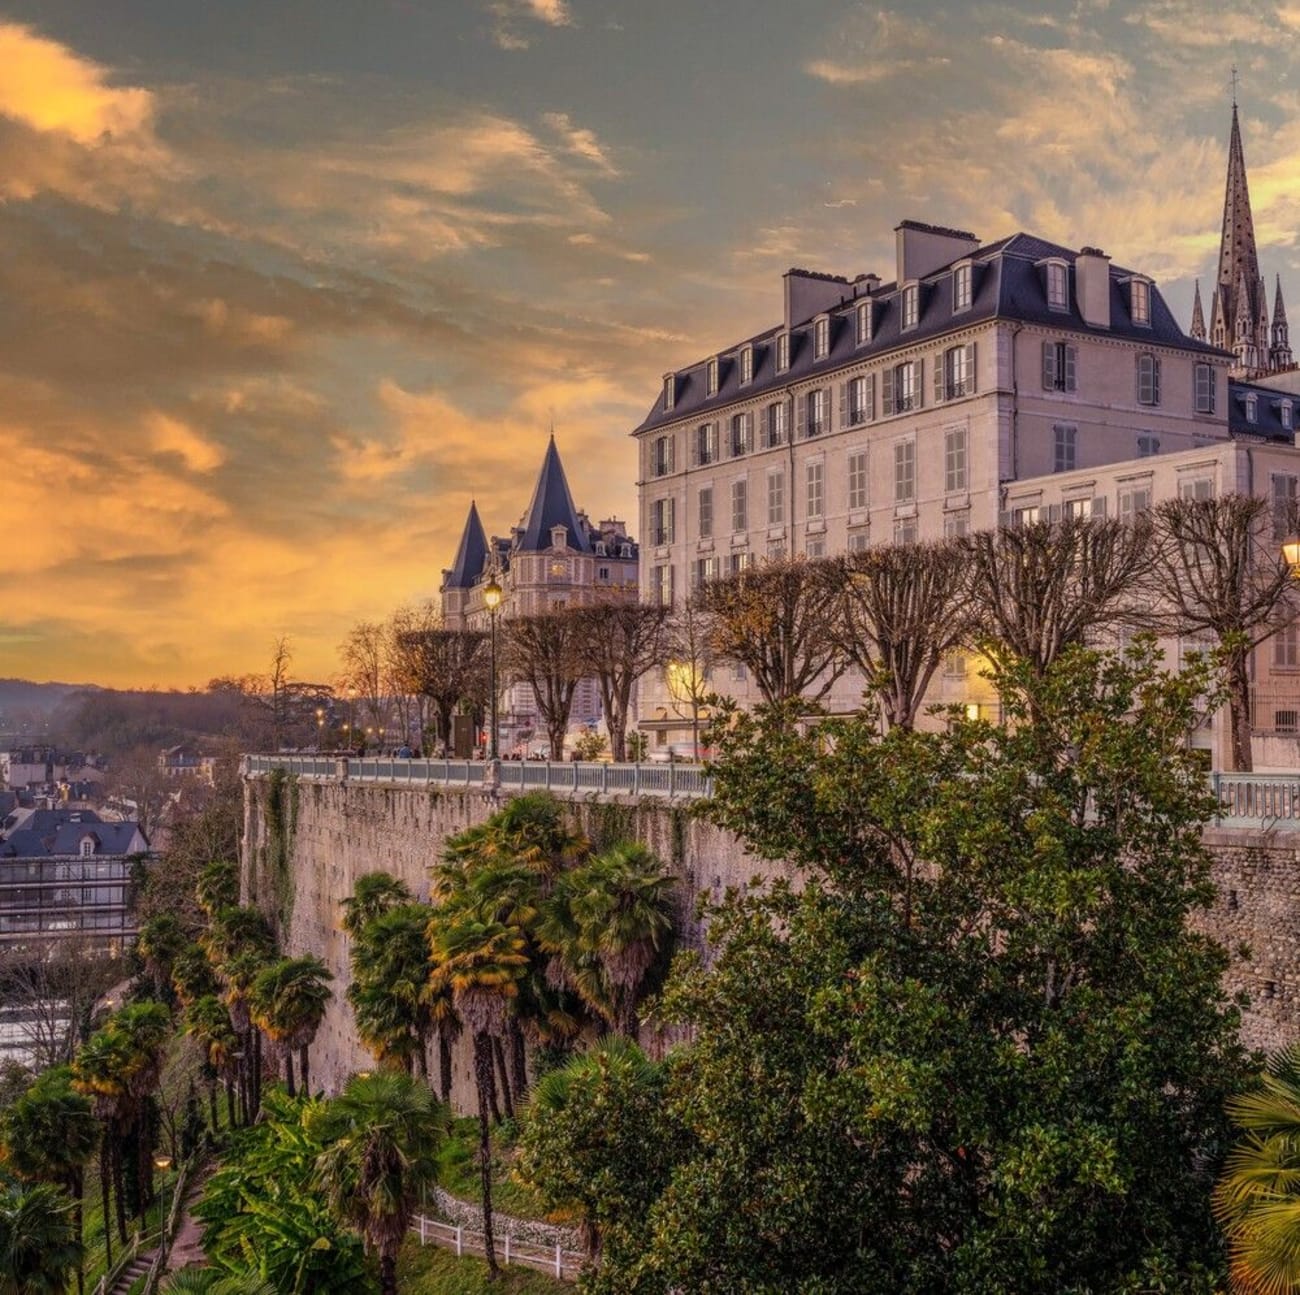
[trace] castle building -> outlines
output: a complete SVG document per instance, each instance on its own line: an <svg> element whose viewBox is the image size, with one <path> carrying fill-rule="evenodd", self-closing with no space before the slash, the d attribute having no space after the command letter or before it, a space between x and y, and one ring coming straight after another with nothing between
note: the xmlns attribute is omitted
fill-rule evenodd
<svg viewBox="0 0 1300 1295"><path fill-rule="evenodd" d="M490 615L483 601L483 589L493 576L504 591L499 612L502 619L591 604L600 599L637 600L639 548L620 519L607 519L593 525L585 512L575 506L553 433L546 449L530 503L508 536L487 538L476 504L472 501L452 567L444 570L440 590L444 623L448 629L488 630ZM536 701L527 685L508 686L501 699L501 748L508 753L518 736L537 728ZM602 718L599 690L594 680L582 680L575 693L571 723L575 728L594 727Z"/></svg>
<svg viewBox="0 0 1300 1295"><path fill-rule="evenodd" d="M1199 279L1196 283L1190 336L1233 353L1232 376L1254 380L1296 370L1289 344L1288 327L1280 277L1276 278L1271 321L1256 243L1237 104L1233 102L1218 271L1210 309L1210 328L1206 328Z"/></svg>
<svg viewBox="0 0 1300 1295"><path fill-rule="evenodd" d="M897 226L894 279L862 273L854 279L794 269L784 276L784 314L777 323L665 376L661 393L637 429L643 597L668 604L703 582L742 570L753 561L789 554L822 557L882 544L934 539L1059 515L1129 517L1172 493L1197 495L1247 489L1294 499L1300 459L1294 445L1295 400L1285 393L1232 379L1234 354L1182 332L1150 275L1116 266L1097 248L1074 250L1022 232L984 245L971 234L908 220ZM689 753L690 717L674 700L670 671L642 682L639 722L657 748ZM945 671L933 700L982 705L977 668ZM715 672L714 687L744 704L757 700L742 668L725 665ZM833 710L855 710L861 702L862 678L849 673L826 698Z"/></svg>

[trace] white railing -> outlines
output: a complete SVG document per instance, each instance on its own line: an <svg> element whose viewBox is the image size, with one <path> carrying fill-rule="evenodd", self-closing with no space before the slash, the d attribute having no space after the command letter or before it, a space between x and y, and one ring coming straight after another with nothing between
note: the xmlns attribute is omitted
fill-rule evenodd
<svg viewBox="0 0 1300 1295"><path fill-rule="evenodd" d="M677 763L636 763L525 761L504 760L495 765L495 785L505 789L545 790L561 794L582 793L697 799L711 794L711 782L700 765ZM305 755L257 755L245 756L248 776L266 776L277 768L304 780L376 782L404 785L442 785L480 788L493 783L488 779L493 766L484 761Z"/></svg>
<svg viewBox="0 0 1300 1295"><path fill-rule="evenodd" d="M582 1253L564 1249L560 1245L546 1246L515 1239L507 1230L503 1235L496 1237L494 1248L498 1261L507 1266L513 1264L525 1266L547 1273L561 1280L574 1281L587 1260ZM459 1257L466 1255L484 1256L486 1252L483 1232L418 1214L412 1219L411 1230L419 1235L421 1245L432 1244L451 1250Z"/></svg>

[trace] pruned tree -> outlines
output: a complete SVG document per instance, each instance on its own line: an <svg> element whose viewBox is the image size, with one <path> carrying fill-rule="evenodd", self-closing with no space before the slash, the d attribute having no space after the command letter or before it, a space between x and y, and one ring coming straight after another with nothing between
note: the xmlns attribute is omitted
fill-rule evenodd
<svg viewBox="0 0 1300 1295"><path fill-rule="evenodd" d="M531 687L539 713L547 731L551 759L561 760L575 691L580 680L592 672L586 653L587 646L580 613L570 609L512 618L505 625L504 669L506 676Z"/></svg>
<svg viewBox="0 0 1300 1295"><path fill-rule="evenodd" d="M945 654L967 638L971 614L967 557L958 543L948 542L886 546L843 556L832 564L843 597L840 611L831 628L846 658L865 673L868 690L877 698L883 730L913 727L930 683Z"/></svg>
<svg viewBox="0 0 1300 1295"><path fill-rule="evenodd" d="M1113 520L1069 517L1057 523L1039 522L973 534L961 542L970 564L971 595L978 614L972 626L981 646L999 664L1006 665L1017 659L1027 662L1034 674L1041 678L1067 647L1084 644L1101 627L1123 623L1142 625L1146 618L1137 596L1152 567L1152 530L1147 518L1130 525Z"/></svg>
<svg viewBox="0 0 1300 1295"><path fill-rule="evenodd" d="M775 706L800 697L814 703L823 698L848 666L840 645L829 629L838 609L839 592L828 564L799 557L774 559L721 580L704 584L696 595L700 608L710 616L712 648L721 657L742 664L751 674L765 702Z"/></svg>
<svg viewBox="0 0 1300 1295"><path fill-rule="evenodd" d="M383 622L364 620L354 625L339 648L343 678L347 687L355 692L364 714L368 714L374 727L378 730L387 724L389 709L389 677L386 647L386 629Z"/></svg>
<svg viewBox="0 0 1300 1295"><path fill-rule="evenodd" d="M410 673L409 678L416 691L428 699L433 709L439 741L449 748L451 738L451 719L458 706L466 701L477 707L485 703L490 689L488 636L477 630L415 629L403 636L403 650Z"/></svg>
<svg viewBox="0 0 1300 1295"><path fill-rule="evenodd" d="M622 601L602 601L575 611L582 650L588 669L598 682L613 760L620 762L626 760L626 729L633 691L637 682L661 660L667 607Z"/></svg>
<svg viewBox="0 0 1300 1295"><path fill-rule="evenodd" d="M427 600L421 604L401 606L394 611L385 624L384 643L385 662L403 734L417 733L422 739L429 723L431 700L420 688L420 636L443 628L441 611L433 601Z"/></svg>
<svg viewBox="0 0 1300 1295"><path fill-rule="evenodd" d="M691 720L693 759L700 760L700 722L708 718L710 702L715 693L712 674L719 658L715 649L711 617L702 604L698 593L692 593L673 608L666 624L662 642L662 657L667 695L672 709L681 718Z"/></svg>
<svg viewBox="0 0 1300 1295"><path fill-rule="evenodd" d="M1251 771L1250 660L1253 650L1293 620L1297 611L1293 579L1273 534L1273 521L1269 502L1259 497L1230 494L1207 500L1183 498L1165 500L1155 509L1157 606L1163 628L1178 634L1213 636L1224 654L1231 733L1231 758L1234 769Z"/></svg>

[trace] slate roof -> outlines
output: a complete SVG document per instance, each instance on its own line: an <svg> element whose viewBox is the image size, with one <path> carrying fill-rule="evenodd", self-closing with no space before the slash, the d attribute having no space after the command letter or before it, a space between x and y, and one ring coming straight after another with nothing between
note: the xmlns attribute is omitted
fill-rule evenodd
<svg viewBox="0 0 1300 1295"><path fill-rule="evenodd" d="M552 433L529 508L519 531L515 551L543 551L551 548L551 529L558 524L567 527L569 547L589 554L592 550L587 526L578 517Z"/></svg>
<svg viewBox="0 0 1300 1295"><path fill-rule="evenodd" d="M135 822L105 822L92 811L48 810L39 809L30 813L0 841L0 858L24 858L79 854L81 841L88 832L97 840L95 855L123 855L138 847L139 825Z"/></svg>
<svg viewBox="0 0 1300 1295"><path fill-rule="evenodd" d="M477 511L476 502L472 501L453 565L443 584L443 588L468 588L474 585L484 570L488 547L487 538Z"/></svg>
<svg viewBox="0 0 1300 1295"><path fill-rule="evenodd" d="M1238 439L1256 439L1293 445L1295 441L1295 429L1283 426L1281 419L1281 406L1284 399L1291 402L1293 423L1300 414L1300 397L1291 392L1280 391L1269 387L1262 382L1251 382L1229 379L1228 419L1230 435ZM1246 395L1253 392L1258 396L1256 404L1257 421L1251 424L1246 417Z"/></svg>
<svg viewBox="0 0 1300 1295"><path fill-rule="evenodd" d="M1150 293L1151 325L1136 325L1130 319L1123 280L1134 272L1110 265L1111 325L1105 330L1085 323L1072 293L1068 311L1053 310L1048 307L1043 274L1035 263L1052 256L1073 264L1078 252L1022 232L980 247L958 260L973 262L972 304L958 313L952 310L952 263L921 279L918 325L902 333L898 283L884 284L868 296L852 297L854 285L845 280L845 301L830 311L831 333L828 355L813 362L812 319L792 321L789 368L778 374L775 368L775 338L784 328L779 324L719 350L718 392L705 396L705 358L677 371L674 407L665 412L661 393L634 435L698 414L704 416L732 403L870 358L977 323L997 319L1040 324L1058 329L1141 341L1224 357L1224 351L1186 336L1156 287ZM857 304L870 298L874 305L873 340L856 346L853 311ZM754 346L753 381L740 386L738 352L748 342Z"/></svg>

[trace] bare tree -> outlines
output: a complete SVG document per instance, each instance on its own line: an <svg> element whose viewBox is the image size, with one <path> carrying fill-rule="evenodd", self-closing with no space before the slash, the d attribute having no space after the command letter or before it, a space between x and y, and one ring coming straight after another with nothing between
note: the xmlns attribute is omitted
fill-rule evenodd
<svg viewBox="0 0 1300 1295"><path fill-rule="evenodd" d="M706 718L715 692L711 674L718 662L711 618L702 605L698 594L691 594L674 608L667 622L662 642L662 663L664 667L667 696L674 711L681 718L689 718L692 729L693 759L700 760L700 729L702 719Z"/></svg>
<svg viewBox="0 0 1300 1295"><path fill-rule="evenodd" d="M478 707L486 702L490 690L488 636L480 631L436 629L417 629L403 635L403 648L410 681L416 692L427 698L434 710L438 739L447 749L450 745L452 716L463 701Z"/></svg>
<svg viewBox="0 0 1300 1295"><path fill-rule="evenodd" d="M289 670L292 660L292 655L289 638L283 634L273 642L271 664L267 679L271 710L274 750L281 750L287 717L287 703L289 683Z"/></svg>
<svg viewBox="0 0 1300 1295"><path fill-rule="evenodd" d="M1155 509L1157 589L1164 628L1185 635L1213 635L1225 655L1233 767L1247 772L1253 768L1250 705L1250 658L1256 646L1270 638L1296 616L1292 576L1273 537L1273 521L1269 502L1257 497L1232 494L1205 500L1177 498L1164 501Z"/></svg>
<svg viewBox="0 0 1300 1295"><path fill-rule="evenodd" d="M613 760L626 760L626 730L632 695L636 682L661 660L667 608L655 605L613 601L604 601L575 610L582 650L590 674L594 675L599 685Z"/></svg>
<svg viewBox="0 0 1300 1295"><path fill-rule="evenodd" d="M420 636L443 628L441 611L431 600L414 606L406 605L396 609L385 624L384 641L385 663L403 733L416 732L422 744L429 719L431 707L430 697L420 689Z"/></svg>
<svg viewBox="0 0 1300 1295"><path fill-rule="evenodd" d="M124 808L132 807L134 816L145 836L149 839L164 820L164 812L174 792L180 793L184 786L169 778L160 763L160 752L149 746L138 746L113 758L107 772L106 789Z"/></svg>
<svg viewBox="0 0 1300 1295"><path fill-rule="evenodd" d="M1066 648L1083 643L1102 626L1145 621L1136 596L1152 566L1152 528L1145 518L1132 525L1110 520L1070 517L1058 523L1036 523L974 534L962 542L970 562L971 594L979 615L974 625L982 646L995 661L1020 657L1037 673L1043 675Z"/></svg>
<svg viewBox="0 0 1300 1295"><path fill-rule="evenodd" d="M832 628L846 657L866 675L868 689L877 697L883 728L913 728L930 683L945 654L969 637L970 603L966 556L960 544L949 542L887 546L844 556L834 564L842 597L842 609Z"/></svg>
<svg viewBox="0 0 1300 1295"><path fill-rule="evenodd" d="M775 559L722 580L708 582L697 592L699 606L711 618L713 647L719 656L740 663L751 673L765 701L774 705L800 697L815 702L824 697L848 665L830 626L838 610L839 593L828 564L794 557Z"/></svg>
<svg viewBox="0 0 1300 1295"><path fill-rule="evenodd" d="M534 694L539 713L547 730L551 759L561 760L574 694L581 679L592 672L585 654L586 643L579 614L571 609L516 617L505 623L504 665L507 676L529 685Z"/></svg>

